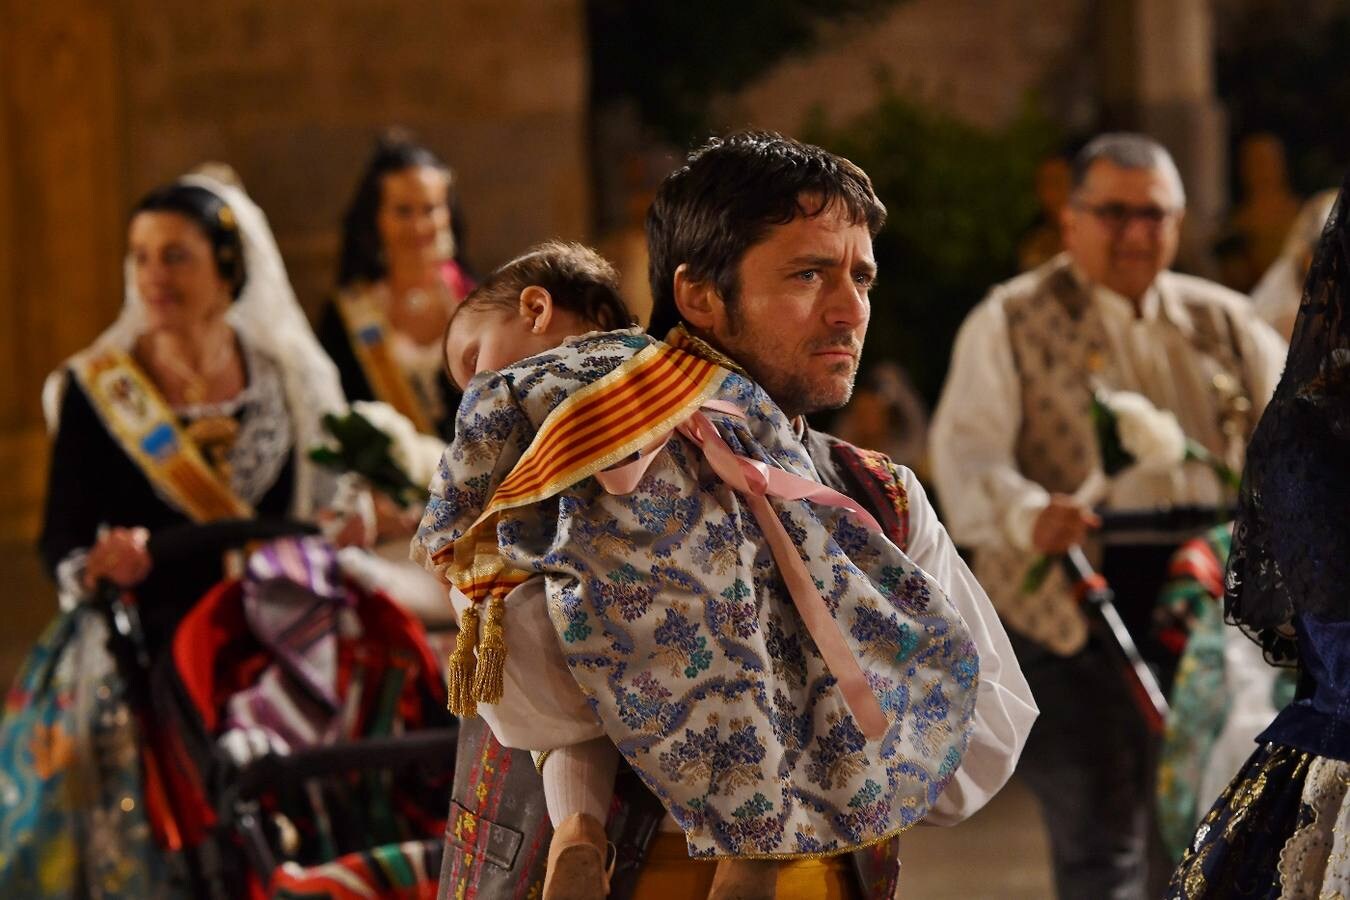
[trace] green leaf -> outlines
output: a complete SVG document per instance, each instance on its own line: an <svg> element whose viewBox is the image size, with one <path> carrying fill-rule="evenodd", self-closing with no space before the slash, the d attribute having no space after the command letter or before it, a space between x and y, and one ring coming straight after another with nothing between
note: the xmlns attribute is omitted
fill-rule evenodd
<svg viewBox="0 0 1350 900"><path fill-rule="evenodd" d="M405 508L415 502L425 502L428 496L424 487L413 482L394 460L391 452L392 442L388 435L379 429L358 413L352 411L342 415L327 414L322 418L323 425L336 441L336 446L318 445L309 450L309 457L318 464L341 473L351 472L363 478L373 489L385 494Z"/></svg>
<svg viewBox="0 0 1350 900"><path fill-rule="evenodd" d="M1114 476L1135 463L1135 459L1124 447L1119 435L1118 420L1114 413L1099 394L1094 393L1092 401L1092 418L1101 457L1103 472L1108 476Z"/></svg>
<svg viewBox="0 0 1350 900"><path fill-rule="evenodd" d="M1051 557L1043 555L1038 557L1028 569L1024 576L1020 588L1023 595L1030 595L1039 590L1049 575L1054 561Z"/></svg>

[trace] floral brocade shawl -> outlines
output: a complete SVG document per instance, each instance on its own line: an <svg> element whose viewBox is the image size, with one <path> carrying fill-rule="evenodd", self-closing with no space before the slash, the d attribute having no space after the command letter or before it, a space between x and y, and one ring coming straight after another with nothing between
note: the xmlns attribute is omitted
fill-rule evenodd
<svg viewBox="0 0 1350 900"><path fill-rule="evenodd" d="M685 831L691 856L794 857L843 853L886 839L922 819L962 760L971 724L978 680L978 653L963 620L943 590L888 540L837 508L775 498L770 500L885 713L885 734L869 741L854 720L783 584L767 543L742 497L718 478L696 445L677 432L630 494L608 494L595 477L583 477L537 503L502 510L495 520L497 550L507 568L546 576L549 612L569 668L618 749ZM456 542L476 540L472 527L556 406L657 342L631 330L589 335L471 382L461 405L454 442L444 454L413 554L449 581ZM818 474L787 419L754 382L719 367L710 399L744 409L746 417L706 413L733 452L818 482ZM530 653L505 634L508 653Z"/></svg>

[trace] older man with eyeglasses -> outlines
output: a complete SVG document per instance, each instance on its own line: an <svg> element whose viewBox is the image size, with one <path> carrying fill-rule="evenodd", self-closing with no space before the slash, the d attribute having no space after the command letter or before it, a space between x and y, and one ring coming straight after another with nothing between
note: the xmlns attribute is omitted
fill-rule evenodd
<svg viewBox="0 0 1350 900"><path fill-rule="evenodd" d="M1090 142L1074 160L1072 197L1061 216L1067 251L1037 269L997 286L969 316L957 338L947 382L933 421L930 456L951 536L975 552L975 572L1000 611L1041 711L1018 769L1042 805L1051 840L1057 890L1060 898L1143 898L1146 890L1155 746L1102 637L1092 632L1067 579L1056 569L1037 587L1023 577L1036 560L1082 545L1113 586L1124 621L1148 655L1151 612L1173 550L1205 525L1160 515L1131 530L1101 529L1103 512L1143 512L1191 507L1225 509L1232 493L1208 467L1191 462L1168 472L1128 469L1111 479L1100 478L1101 456L1093 421L1093 390L1134 391L1176 415L1185 433L1235 468L1240 468L1247 441L1279 377L1286 351L1283 339L1254 315L1248 299L1209 281L1168 271L1176 255L1186 196L1177 168L1165 148L1140 134L1106 134Z"/></svg>

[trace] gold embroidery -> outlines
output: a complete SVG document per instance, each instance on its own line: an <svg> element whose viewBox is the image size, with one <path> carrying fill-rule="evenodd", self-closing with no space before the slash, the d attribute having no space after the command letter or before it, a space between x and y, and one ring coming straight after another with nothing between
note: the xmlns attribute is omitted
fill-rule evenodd
<svg viewBox="0 0 1350 900"><path fill-rule="evenodd" d="M665 342L675 348L699 357L748 378L748 373L739 364L704 340L691 334L682 324L672 328L665 338Z"/></svg>
<svg viewBox="0 0 1350 900"><path fill-rule="evenodd" d="M340 294L336 304L355 355L376 398L387 403L410 420L421 434L434 434L431 417L392 355L388 339L389 325L371 290L352 290Z"/></svg>
<svg viewBox="0 0 1350 900"><path fill-rule="evenodd" d="M119 350L106 350L80 356L71 368L111 435L153 484L192 520L199 523L229 518L253 518L253 508L235 495L207 460L190 432L183 429L162 395L127 353Z"/></svg>

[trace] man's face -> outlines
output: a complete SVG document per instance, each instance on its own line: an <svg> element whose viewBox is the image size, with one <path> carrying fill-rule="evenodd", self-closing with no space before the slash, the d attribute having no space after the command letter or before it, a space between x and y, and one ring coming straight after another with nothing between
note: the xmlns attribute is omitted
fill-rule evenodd
<svg viewBox="0 0 1350 900"><path fill-rule="evenodd" d="M746 369L788 416L838 408L849 401L870 314L869 292L876 274L871 237L866 224L851 224L845 211L834 203L816 216L799 216L785 225L773 227L763 240L746 251L739 268L739 297L729 308L718 302L709 335L715 344ZM806 209L815 208L808 198Z"/></svg>
<svg viewBox="0 0 1350 900"><path fill-rule="evenodd" d="M1160 273L1171 265L1176 255L1183 211L1183 197L1170 174L1160 169L1126 169L1104 159L1092 164L1082 185L1063 212L1064 243L1074 261L1088 278L1136 302L1144 295Z"/></svg>

